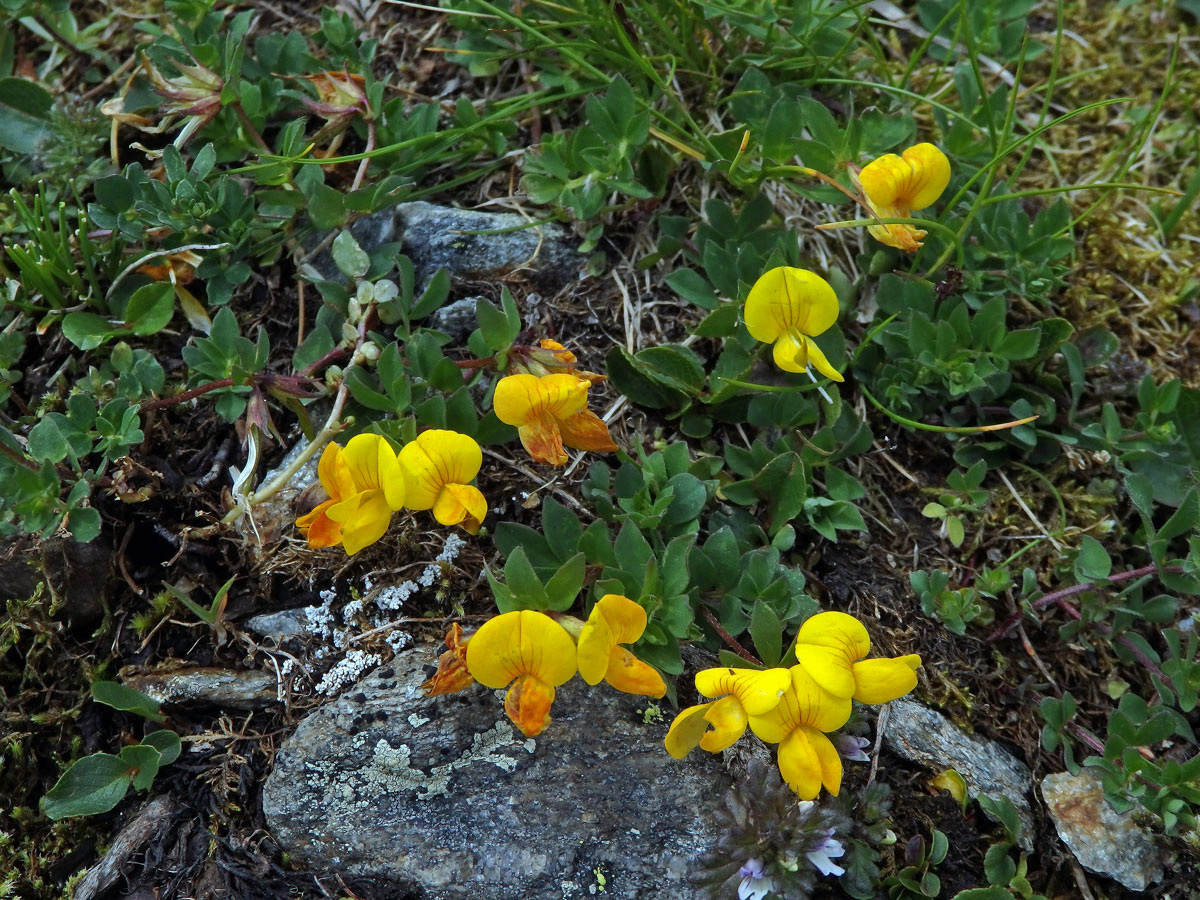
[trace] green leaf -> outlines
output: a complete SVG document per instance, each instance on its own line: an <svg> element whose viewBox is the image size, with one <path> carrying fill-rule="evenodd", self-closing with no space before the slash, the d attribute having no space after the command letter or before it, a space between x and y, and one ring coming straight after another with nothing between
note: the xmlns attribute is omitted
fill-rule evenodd
<svg viewBox="0 0 1200 900"><path fill-rule="evenodd" d="M88 543L98 535L101 529L101 519L98 511L90 507L77 507L69 512L66 526L75 541L82 543Z"/></svg>
<svg viewBox="0 0 1200 900"><path fill-rule="evenodd" d="M573 605L582 587L586 571L585 554L580 551L565 562L545 585L545 593L548 599L548 609L563 613Z"/></svg>
<svg viewBox="0 0 1200 900"><path fill-rule="evenodd" d="M140 691L115 682L102 680L93 683L89 689L94 700L119 710L135 713L156 722L162 722L166 719L160 712L159 702Z"/></svg>
<svg viewBox="0 0 1200 900"><path fill-rule="evenodd" d="M129 766L132 777L132 784L138 790L145 790L149 788L158 772L161 758L161 754L154 746L147 744L137 744L122 748L119 755L122 761Z"/></svg>
<svg viewBox="0 0 1200 900"><path fill-rule="evenodd" d="M641 350L634 358L634 365L641 374L667 387L694 395L699 393L704 383L706 375L704 368L698 356L691 350L681 345L666 344Z"/></svg>
<svg viewBox="0 0 1200 900"><path fill-rule="evenodd" d="M367 271L370 265L370 257L360 246L349 230L343 230L335 238L331 247L332 256L335 264L342 273L353 279L361 278Z"/></svg>
<svg viewBox="0 0 1200 900"><path fill-rule="evenodd" d="M578 517L564 505L552 497L547 497L542 503L542 529L545 539L555 556L562 561L569 559L578 549L579 541L584 531Z"/></svg>
<svg viewBox="0 0 1200 900"><path fill-rule="evenodd" d="M550 601L545 588L536 574L524 550L519 547L508 557L504 569L507 587L521 605L521 608L541 610L549 608Z"/></svg>
<svg viewBox="0 0 1200 900"><path fill-rule="evenodd" d="M758 656L767 667L775 666L780 660L782 653L782 623L772 607L762 599L757 599L754 604L749 628Z"/></svg>
<svg viewBox="0 0 1200 900"><path fill-rule="evenodd" d="M81 350L95 349L117 333L108 320L94 313L79 311L69 313L62 321L62 334L74 345Z"/></svg>
<svg viewBox="0 0 1200 900"><path fill-rule="evenodd" d="M156 333L166 327L173 315L174 309L174 286L167 282L147 284L134 292L124 310L125 326L137 336L148 336Z"/></svg>
<svg viewBox="0 0 1200 900"><path fill-rule="evenodd" d="M97 180L93 187L98 202L108 210L112 212L124 212L133 206L135 198L134 188L130 182L123 176L115 174Z"/></svg>
<svg viewBox="0 0 1200 900"><path fill-rule="evenodd" d="M159 729L149 733L143 738L142 743L153 747L161 753L160 766L169 765L178 759L181 752L181 742L178 734L168 729Z"/></svg>
<svg viewBox="0 0 1200 900"><path fill-rule="evenodd" d="M49 818L56 820L72 816L93 815L109 811L117 805L124 796L133 777L128 763L117 756L105 753L96 753L78 760L71 764L43 799L43 810Z"/></svg>
<svg viewBox="0 0 1200 900"><path fill-rule="evenodd" d="M71 448L56 419L51 416L46 416L33 426L28 435L28 451L35 460L57 463L66 458Z"/></svg>
<svg viewBox="0 0 1200 900"><path fill-rule="evenodd" d="M309 216L314 226L319 229L329 230L339 227L345 222L346 214L344 195L335 189L315 182L308 186L306 192Z"/></svg>
<svg viewBox="0 0 1200 900"><path fill-rule="evenodd" d="M705 310L716 310L720 304L720 299L706 279L693 269L681 268L673 271L665 279L666 283L684 299ZM736 304L730 304L734 311L735 321L737 308Z"/></svg>
<svg viewBox="0 0 1200 900"><path fill-rule="evenodd" d="M450 281L449 276L445 269L439 269L431 278L425 290L409 312L410 318L417 319L427 317L441 307L449 295Z"/></svg>
<svg viewBox="0 0 1200 900"><path fill-rule="evenodd" d="M1100 543L1089 535L1083 535L1080 550L1075 562L1075 569L1080 581L1087 581L1104 580L1109 576L1112 566L1112 562L1108 553Z"/></svg>
<svg viewBox="0 0 1200 900"><path fill-rule="evenodd" d="M506 314L481 297L476 303L476 315L480 330L485 342L490 349L497 352L502 351L511 346L520 330L519 325L513 329Z"/></svg>
<svg viewBox="0 0 1200 900"><path fill-rule="evenodd" d="M37 153L43 143L51 135L50 116L54 98L49 92L35 82L15 77L0 78L0 147L17 153L29 155Z"/></svg>

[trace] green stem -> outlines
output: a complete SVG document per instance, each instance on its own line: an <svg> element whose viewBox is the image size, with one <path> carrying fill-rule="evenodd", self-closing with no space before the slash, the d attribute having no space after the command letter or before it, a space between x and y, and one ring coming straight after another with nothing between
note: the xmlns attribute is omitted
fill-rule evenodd
<svg viewBox="0 0 1200 900"><path fill-rule="evenodd" d="M931 425L906 418L888 409L873 396L867 388L860 383L859 388L868 401L878 410L891 419L899 424L921 430L939 433L960 434L974 434L1008 429L1036 420L1037 416L1028 417L1010 422L983 426L966 426L956 427Z"/></svg>

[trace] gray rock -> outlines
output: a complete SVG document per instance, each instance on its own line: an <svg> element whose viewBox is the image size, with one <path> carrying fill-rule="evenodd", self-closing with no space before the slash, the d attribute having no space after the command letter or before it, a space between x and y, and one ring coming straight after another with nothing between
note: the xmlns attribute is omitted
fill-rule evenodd
<svg viewBox="0 0 1200 900"><path fill-rule="evenodd" d="M477 308L478 297L466 297L455 301L435 311L429 320L429 326L449 336L452 344L461 343L477 325L476 306Z"/></svg>
<svg viewBox="0 0 1200 900"><path fill-rule="evenodd" d="M673 760L661 746L666 725L644 723L645 700L573 681L559 689L549 728L537 738L526 738L512 727L502 711L501 693L476 686L455 695L426 698L418 687L431 671L432 650L406 652L309 716L282 746L264 789L263 806L270 829L290 855L314 869L387 879L429 900L603 897L684 900L702 895L688 880L720 831L722 799L731 782L715 758L698 751L684 761Z"/></svg>
<svg viewBox="0 0 1200 900"><path fill-rule="evenodd" d="M243 627L263 638L274 639L278 644L290 638L300 638L310 634L313 625L304 607L255 615L242 623Z"/></svg>
<svg viewBox="0 0 1200 900"><path fill-rule="evenodd" d="M915 702L901 699L891 703L884 731L885 742L893 752L937 771L953 768L962 776L972 797L985 794L994 798L1005 797L1011 801L1019 814L1022 826L1021 843L1025 849L1032 850L1035 825L1028 793L1032 785L1032 775L1029 769L995 742L971 736L937 712Z"/></svg>
<svg viewBox="0 0 1200 900"><path fill-rule="evenodd" d="M1082 865L1092 871L1111 878L1133 891L1142 891L1164 877L1163 854L1148 832L1134 823L1132 812L1118 814L1105 801L1101 775L1086 769L1074 776L1067 773L1053 773L1042 780L1041 788L1043 797L1060 836Z"/></svg>
<svg viewBox="0 0 1200 900"><path fill-rule="evenodd" d="M417 201L397 205L358 220L350 226L350 232L362 248L369 253L386 243L399 240L402 252L414 262L418 296L439 268L445 268L452 280L492 280L518 269L542 271L559 270L566 277L573 277L583 262L561 225L552 224L530 225L527 219L517 214L465 210ZM321 278L345 283L346 279L337 268L328 246L309 261ZM313 247L329 240L329 232L314 237Z"/></svg>
<svg viewBox="0 0 1200 900"><path fill-rule="evenodd" d="M530 226L528 220L517 214L462 210L418 201L398 205L395 210L403 252L413 260L419 291L440 268L445 268L453 281L466 280L490 280L523 268L543 271L556 269L573 276L583 261L568 241L565 229L553 224Z"/></svg>
<svg viewBox="0 0 1200 900"><path fill-rule="evenodd" d="M160 703L177 706L212 705L223 708L254 710L278 702L277 683L274 673L257 670L238 670L207 667L194 667L144 673L122 671L122 683L144 693Z"/></svg>

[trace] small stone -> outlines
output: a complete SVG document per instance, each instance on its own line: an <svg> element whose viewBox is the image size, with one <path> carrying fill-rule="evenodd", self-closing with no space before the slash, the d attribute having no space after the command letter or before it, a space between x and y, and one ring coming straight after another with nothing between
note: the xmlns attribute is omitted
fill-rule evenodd
<svg viewBox="0 0 1200 900"><path fill-rule="evenodd" d="M449 336L452 344L461 343L477 325L476 307L479 297L467 297L455 301L435 311L428 321L430 327Z"/></svg>
<svg viewBox="0 0 1200 900"><path fill-rule="evenodd" d="M125 685L140 691L162 704L178 706L212 705L217 707L250 710L262 708L278 701L276 676L272 673L256 670L237 670L208 667L193 667L142 673L128 669L122 670L121 679Z"/></svg>
<svg viewBox="0 0 1200 900"><path fill-rule="evenodd" d="M1093 872L1109 877L1133 891L1142 891L1164 877L1163 854L1148 832L1134 823L1132 812L1118 813L1105 801L1102 777L1094 771L1085 768L1077 775L1058 773L1048 775L1041 783L1042 794L1060 837L1082 865Z"/></svg>
<svg viewBox="0 0 1200 900"><path fill-rule="evenodd" d="M1035 826L1032 808L1027 795L1033 783L1030 770L997 743L969 735L939 713L915 702L903 699L892 702L884 731L884 740L889 748L901 756L937 771L953 768L962 776L972 797L984 794L994 798L1007 797L1017 810L1022 826L1020 844L1027 850L1032 850Z"/></svg>
<svg viewBox="0 0 1200 900"><path fill-rule="evenodd" d="M715 757L699 752L682 761L673 760L663 749L664 724L645 725L636 713L647 701L575 680L559 688L548 730L534 739L518 733L502 712L503 693L477 686L452 696L426 697L420 689L431 650L401 653L388 668L368 675L343 696L311 713L283 745L264 788L263 807L271 832L294 859L315 869L390 881L431 900L503 900L562 896L563 884L596 885L596 871L604 872L606 897L687 900L703 896L688 880L723 831L723 800L731 781ZM366 721L375 710L389 712L386 721Z"/></svg>
<svg viewBox="0 0 1200 900"><path fill-rule="evenodd" d="M304 607L256 615L243 622L243 627L263 638L270 638L280 643L291 638L302 638L311 633L313 625Z"/></svg>

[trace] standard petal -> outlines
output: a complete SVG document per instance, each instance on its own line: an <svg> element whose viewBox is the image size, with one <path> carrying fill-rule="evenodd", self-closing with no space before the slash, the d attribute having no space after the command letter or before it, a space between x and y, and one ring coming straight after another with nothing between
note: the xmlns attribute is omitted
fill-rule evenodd
<svg viewBox="0 0 1200 900"><path fill-rule="evenodd" d="M559 420L559 426L563 442L566 446L580 450L594 452L612 452L620 449L612 440L607 425L593 412L586 408L575 414Z"/></svg>
<svg viewBox="0 0 1200 900"><path fill-rule="evenodd" d="M902 155L903 160L910 166L910 174L904 190L904 199L908 208L915 211L924 209L932 205L943 193L949 182L951 173L949 161L944 153L936 146L930 143L921 143L905 150Z"/></svg>
<svg viewBox="0 0 1200 900"><path fill-rule="evenodd" d="M509 688L505 698L505 712L513 723L527 736L535 736L544 731L551 721L549 711L556 694L555 687L532 675L526 674L517 678Z"/></svg>
<svg viewBox="0 0 1200 900"><path fill-rule="evenodd" d="M685 708L674 719L664 740L667 751L675 759L682 759L698 746L709 725L704 715L712 703L707 703Z"/></svg>
<svg viewBox="0 0 1200 900"><path fill-rule="evenodd" d="M858 181L868 202L883 216L883 210L894 209L906 190L912 172L910 164L896 154L888 153L876 159L864 167L858 174Z"/></svg>
<svg viewBox="0 0 1200 900"><path fill-rule="evenodd" d="M445 486L452 483L467 484L476 476L482 464L482 452L477 442L468 436L451 431L434 429L422 433L400 450L399 461L406 483L406 506L413 510L424 510L433 508Z"/></svg>
<svg viewBox="0 0 1200 900"><path fill-rule="evenodd" d="M548 413L543 413L518 429L518 434L524 448L535 461L551 465L564 465L568 458L563 446L558 420Z"/></svg>
<svg viewBox="0 0 1200 900"><path fill-rule="evenodd" d="M744 709L736 697L728 696L714 702L705 712L705 719L711 726L711 730L705 733L700 741L701 748L712 753L718 753L728 748L744 735L748 722L748 718Z"/></svg>
<svg viewBox="0 0 1200 900"><path fill-rule="evenodd" d="M852 700L848 697L838 697L823 688L801 665L791 667L792 683L792 691L789 696L794 696L796 703L796 711L795 715L797 724L813 727L822 732L831 732L843 726L849 719L852 709Z"/></svg>
<svg viewBox="0 0 1200 900"><path fill-rule="evenodd" d="M310 548L318 549L334 546L342 542L342 523L331 520L327 514L328 509L340 501L329 499L320 504L307 514L298 518L294 524L302 531Z"/></svg>
<svg viewBox="0 0 1200 900"><path fill-rule="evenodd" d="M365 547L378 541L386 531L390 523L392 511L388 505L382 490L369 490L356 495L349 500L335 505L327 511L329 518L342 523L342 542L347 554L353 555Z"/></svg>
<svg viewBox="0 0 1200 900"><path fill-rule="evenodd" d="M787 287L787 267L776 267L762 274L751 288L743 310L743 319L750 334L757 340L763 342L772 342L783 333L797 324L799 310L795 308Z"/></svg>
<svg viewBox="0 0 1200 900"><path fill-rule="evenodd" d="M503 377L497 384L493 398L493 410L498 418L505 423L520 427L547 413L557 419L569 417L583 409L586 405L589 382L569 374L553 374L540 377L528 374L519 374Z"/></svg>
<svg viewBox="0 0 1200 900"><path fill-rule="evenodd" d="M545 614L529 610L520 610L502 614L489 620L470 638L467 648L467 665L476 680L488 687L503 688L519 675L532 674L553 687L569 680L576 672L575 643L564 628Z"/></svg>
<svg viewBox="0 0 1200 900"><path fill-rule="evenodd" d="M469 533L476 535L487 512L486 500L480 491L472 485L450 483L444 486L432 508L433 515L440 524L451 526L459 525Z"/></svg>
<svg viewBox="0 0 1200 900"><path fill-rule="evenodd" d="M653 667L638 658L624 646L617 646L610 655L607 669L603 679L618 691L636 695L660 698L666 694L666 686L659 672Z"/></svg>
<svg viewBox="0 0 1200 900"><path fill-rule="evenodd" d="M820 758L809 736L809 729L797 728L788 734L779 744L777 757L781 775L790 788L803 800L814 800L819 794L822 782L823 771Z"/></svg>
<svg viewBox="0 0 1200 900"><path fill-rule="evenodd" d="M342 452L340 457L348 469L358 492L382 487L380 474L381 444L390 451L386 441L379 435L364 433L351 438Z"/></svg>
<svg viewBox="0 0 1200 900"><path fill-rule="evenodd" d="M866 656L870 649L870 638L865 628L854 616L834 611L815 614L804 622L797 635L795 649L798 661L822 687L840 697L851 697L855 689L854 679L851 667L854 662Z"/></svg>
<svg viewBox="0 0 1200 900"><path fill-rule="evenodd" d="M854 663L853 674L856 685L853 700L870 705L886 703L905 695L917 686L916 670L921 664L920 655L912 654L900 657L865 660Z"/></svg>
<svg viewBox="0 0 1200 900"><path fill-rule="evenodd" d="M610 665L612 652L618 644L632 643L640 638L646 627L647 617L645 609L639 604L621 595L605 594L594 606L579 635L577 658L579 674L587 684L594 685L603 680Z"/></svg>
<svg viewBox="0 0 1200 900"><path fill-rule="evenodd" d="M843 375L832 366L817 343L810 339L806 339L806 344L809 363L821 374L838 383L845 381Z"/></svg>

